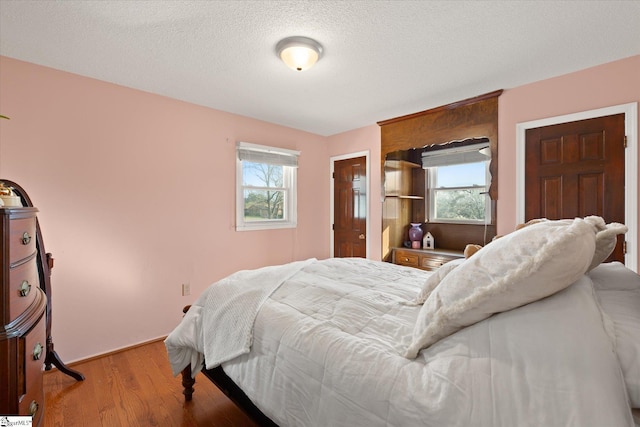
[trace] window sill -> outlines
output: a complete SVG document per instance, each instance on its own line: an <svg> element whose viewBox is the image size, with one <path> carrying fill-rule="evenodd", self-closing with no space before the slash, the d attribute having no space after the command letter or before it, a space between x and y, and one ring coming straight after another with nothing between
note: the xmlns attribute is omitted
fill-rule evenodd
<svg viewBox="0 0 640 427"><path fill-rule="evenodd" d="M297 227L297 223L285 222L287 223L262 223L250 224L236 225L236 231L255 231L261 230L284 229L291 229Z"/></svg>
<svg viewBox="0 0 640 427"><path fill-rule="evenodd" d="M487 225L488 226L495 225L490 222L485 223L485 221L461 220L442 220L429 220L424 223L427 224L435 224L458 225L472 225L483 226Z"/></svg>

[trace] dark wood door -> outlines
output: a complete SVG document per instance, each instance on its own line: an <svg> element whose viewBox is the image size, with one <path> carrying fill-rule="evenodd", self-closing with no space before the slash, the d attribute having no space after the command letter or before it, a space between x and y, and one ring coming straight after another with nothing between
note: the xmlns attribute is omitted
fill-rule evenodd
<svg viewBox="0 0 640 427"><path fill-rule="evenodd" d="M561 219L595 215L603 217L607 223L612 222L624 223L625 201L624 196L625 180L624 113L610 116L596 118L526 130L525 189L525 221L536 218ZM609 260L624 261L623 244L624 236L619 236L617 246Z"/></svg>
<svg viewBox="0 0 640 427"><path fill-rule="evenodd" d="M366 257L366 226L367 222L366 167L366 157L359 157L334 162L334 257Z"/></svg>

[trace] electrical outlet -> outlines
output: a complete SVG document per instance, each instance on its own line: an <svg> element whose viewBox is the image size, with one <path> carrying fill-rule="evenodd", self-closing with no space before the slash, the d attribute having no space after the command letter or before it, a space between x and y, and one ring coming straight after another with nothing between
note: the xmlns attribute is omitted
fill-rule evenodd
<svg viewBox="0 0 640 427"><path fill-rule="evenodd" d="M183 283L182 286L182 296L186 296L190 295L190 284L188 283Z"/></svg>

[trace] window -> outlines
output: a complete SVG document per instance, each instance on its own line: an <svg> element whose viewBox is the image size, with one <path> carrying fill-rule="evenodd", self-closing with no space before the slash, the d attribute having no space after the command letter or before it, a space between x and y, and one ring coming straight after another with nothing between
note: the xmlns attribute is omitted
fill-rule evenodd
<svg viewBox="0 0 640 427"><path fill-rule="evenodd" d="M299 152L295 151L240 142L237 145L237 184L236 231L281 228L295 228L297 219L296 196L297 161Z"/></svg>
<svg viewBox="0 0 640 427"><path fill-rule="evenodd" d="M427 169L426 178L427 197L426 197L428 217L429 222L472 223L480 223L491 222L491 204L488 192L490 184L489 161L490 160L488 146L465 147L423 153L423 167Z"/></svg>

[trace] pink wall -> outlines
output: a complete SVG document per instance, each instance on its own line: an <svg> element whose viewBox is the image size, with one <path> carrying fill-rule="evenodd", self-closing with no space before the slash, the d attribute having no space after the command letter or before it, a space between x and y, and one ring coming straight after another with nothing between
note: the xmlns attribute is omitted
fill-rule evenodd
<svg viewBox="0 0 640 427"><path fill-rule="evenodd" d="M329 163L314 160L327 158L327 140L323 137L7 58L0 56L0 113L12 119L0 121L0 175L23 186L39 209L46 250L53 253L53 336L57 352L68 362L168 334L179 321L182 307L193 302L207 285L235 271L313 257L323 258L329 255L328 215L327 211ZM298 227L294 230L235 232L235 144L237 140L301 150L298 178ZM191 296L181 297L181 283L191 283Z"/></svg>
<svg viewBox="0 0 640 427"><path fill-rule="evenodd" d="M640 102L640 55L632 57L546 80L511 89L505 90L499 99L499 167L498 234L505 234L514 230L516 223L516 125L519 123L635 102ZM640 255L637 262L640 266Z"/></svg>

